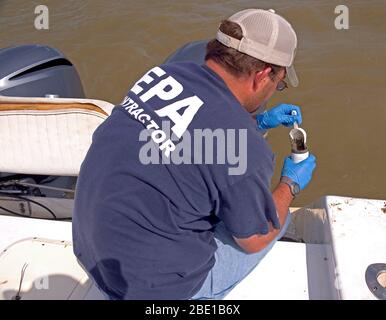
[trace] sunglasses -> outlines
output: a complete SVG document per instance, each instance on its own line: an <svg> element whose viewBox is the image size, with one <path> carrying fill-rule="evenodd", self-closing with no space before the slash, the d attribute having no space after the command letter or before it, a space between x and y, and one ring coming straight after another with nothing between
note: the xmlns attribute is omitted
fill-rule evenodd
<svg viewBox="0 0 386 320"><path fill-rule="evenodd" d="M288 89L288 87L287 83L283 80L281 80L278 84L276 88L277 91L282 91L286 89L287 87Z"/></svg>
<svg viewBox="0 0 386 320"><path fill-rule="evenodd" d="M281 80L278 84L276 88L277 91L282 91L288 88L288 84L283 80ZM275 66L275 65L268 64L267 67L270 67L272 71L272 74L275 75L284 67Z"/></svg>

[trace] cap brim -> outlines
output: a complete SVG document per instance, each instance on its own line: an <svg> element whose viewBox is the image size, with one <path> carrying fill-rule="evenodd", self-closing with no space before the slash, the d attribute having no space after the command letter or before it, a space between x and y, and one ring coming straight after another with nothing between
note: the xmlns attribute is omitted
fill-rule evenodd
<svg viewBox="0 0 386 320"><path fill-rule="evenodd" d="M299 83L299 81L294 67L293 65L289 67L286 67L286 75L292 87L298 87Z"/></svg>

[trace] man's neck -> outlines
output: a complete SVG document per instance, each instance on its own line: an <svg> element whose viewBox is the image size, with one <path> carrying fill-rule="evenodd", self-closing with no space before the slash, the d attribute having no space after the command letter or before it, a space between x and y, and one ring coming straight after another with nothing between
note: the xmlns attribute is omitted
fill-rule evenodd
<svg viewBox="0 0 386 320"><path fill-rule="evenodd" d="M221 66L214 61L212 60L208 60L204 63L212 70L221 77L226 84L229 89L237 99L240 103L240 104L244 106L246 101L247 101L247 97L245 93L245 88L247 80L243 79L237 78L228 72Z"/></svg>

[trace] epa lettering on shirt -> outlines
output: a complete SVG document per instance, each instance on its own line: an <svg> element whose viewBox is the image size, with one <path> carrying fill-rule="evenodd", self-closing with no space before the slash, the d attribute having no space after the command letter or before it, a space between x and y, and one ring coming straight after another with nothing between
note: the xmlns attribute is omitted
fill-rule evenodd
<svg viewBox="0 0 386 320"><path fill-rule="evenodd" d="M181 138L198 111L205 103L196 95L182 99L168 105L167 102L178 97L184 90L183 85L171 76L166 77L145 91L143 87L143 83L150 84L154 81L156 77L160 78L167 75L165 71L159 67L155 67L148 72L138 81L135 84L131 90L134 94L138 95L140 100L145 103L153 98L157 98L165 102L166 106L154 111L160 118L169 118L174 124L171 129L178 138ZM184 110L182 114L178 112Z"/></svg>

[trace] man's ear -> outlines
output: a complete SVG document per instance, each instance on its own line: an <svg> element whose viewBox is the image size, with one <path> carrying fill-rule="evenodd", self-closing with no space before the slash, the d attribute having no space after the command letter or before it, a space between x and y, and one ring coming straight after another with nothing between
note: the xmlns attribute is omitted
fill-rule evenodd
<svg viewBox="0 0 386 320"><path fill-rule="evenodd" d="M267 67L262 70L258 72L255 73L253 84L253 88L256 92L259 89L265 78L266 79L268 77L270 72L272 71L271 67Z"/></svg>

